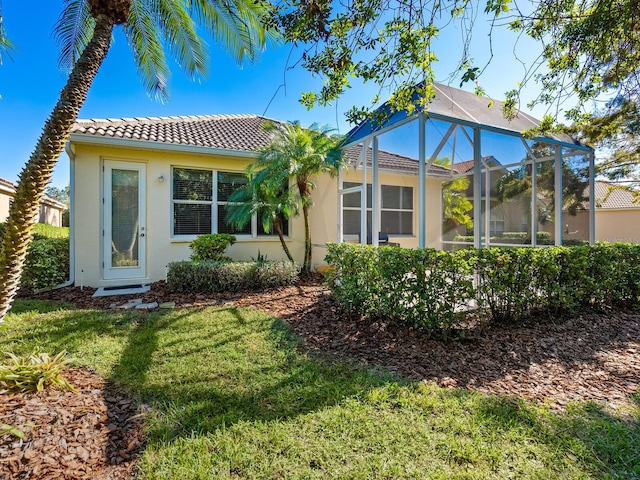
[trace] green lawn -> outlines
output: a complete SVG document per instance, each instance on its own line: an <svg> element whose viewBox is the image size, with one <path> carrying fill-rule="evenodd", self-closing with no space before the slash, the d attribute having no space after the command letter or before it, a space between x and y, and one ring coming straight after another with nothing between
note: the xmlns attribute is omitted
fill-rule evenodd
<svg viewBox="0 0 640 480"><path fill-rule="evenodd" d="M618 417L591 404L576 405L566 414L551 413L542 406L519 400L416 384L351 365L322 360L304 353L283 322L251 309L209 308L150 313L79 311L47 303L19 301L0 329L0 350L24 354L36 348L52 352L67 349L79 365L89 366L116 382L152 409L148 419L149 441L140 463L141 479L274 478L396 479L403 478L535 479L640 478L640 405Z"/></svg>

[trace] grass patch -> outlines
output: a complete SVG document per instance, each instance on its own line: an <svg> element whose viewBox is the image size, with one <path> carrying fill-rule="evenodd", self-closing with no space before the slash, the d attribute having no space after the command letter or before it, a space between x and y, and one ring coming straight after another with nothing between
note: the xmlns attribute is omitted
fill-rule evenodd
<svg viewBox="0 0 640 480"><path fill-rule="evenodd" d="M640 476L640 409L637 405L621 416L610 414L591 403L579 404L563 415L550 412L542 406L515 399L415 384L344 363L327 362L301 352L298 341L281 321L249 308L210 308L156 312L101 312L76 310L39 302L18 302L0 330L0 350L21 354L38 348L54 352L64 349L82 365L96 369L151 406L148 427L149 441L140 463L141 479L278 478L472 478L632 478Z"/></svg>

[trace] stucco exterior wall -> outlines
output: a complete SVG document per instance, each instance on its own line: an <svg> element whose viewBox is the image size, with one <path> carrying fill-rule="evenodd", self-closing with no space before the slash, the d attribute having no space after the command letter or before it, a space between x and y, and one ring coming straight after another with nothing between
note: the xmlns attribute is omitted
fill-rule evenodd
<svg viewBox="0 0 640 480"><path fill-rule="evenodd" d="M182 167L212 169L228 172L242 172L251 159L247 158L177 153L173 152L140 150L76 144L75 149L74 187L75 223L75 283L94 287L122 284L121 280L106 281L103 277L103 235L104 213L102 207L104 188L102 169L105 161L131 162L145 164L146 170L146 276L136 279L135 283L161 280L166 278L166 267L170 262L190 259L189 244L194 237L171 237L171 167ZM228 255L237 260L247 260L258 255L258 251L272 260L285 259L278 237L258 238L241 238L228 250ZM288 246L295 258L302 258L304 232L301 217L291 221Z"/></svg>
<svg viewBox="0 0 640 480"><path fill-rule="evenodd" d="M171 177L172 167L202 168L228 172L242 172L252 158L229 156L195 154L75 144L73 201L75 208L75 284L95 287L150 282L165 279L169 262L187 260L191 254L189 244L193 238L171 237ZM123 280L104 280L104 214L102 205L104 193L103 166L105 161L130 162L144 165L146 169L146 235L146 274L139 278ZM313 180L316 184L310 216L313 248L312 267L316 268L324 264L327 242L338 241L338 178L323 175ZM247 260L257 257L258 251L271 260L286 259L279 240L275 237L241 238L228 250L228 255L237 260ZM380 184L409 186L413 187L413 235L391 236L390 240L410 248L418 247L418 176L393 174L380 172ZM427 208L425 213L427 229L426 245L439 249L441 213L440 180L427 179ZM287 244L296 261L302 261L304 246L304 221L300 216L291 220ZM345 171L344 180L358 182L362 179L361 172Z"/></svg>
<svg viewBox="0 0 640 480"><path fill-rule="evenodd" d="M43 203L40 205L39 216L39 223L47 224L59 227L63 226L62 225L62 210L54 206L47 204Z"/></svg>
<svg viewBox="0 0 640 480"><path fill-rule="evenodd" d="M596 229L596 241L607 242L613 242L640 243L640 209L629 209L613 210L597 209L595 217Z"/></svg>
<svg viewBox="0 0 640 480"><path fill-rule="evenodd" d="M39 211L37 219L38 223L47 224L59 227L62 227L62 213L64 209L62 206L51 203L45 199L39 207ZM0 189L0 222L5 222L9 213L9 208L15 192L3 186Z"/></svg>

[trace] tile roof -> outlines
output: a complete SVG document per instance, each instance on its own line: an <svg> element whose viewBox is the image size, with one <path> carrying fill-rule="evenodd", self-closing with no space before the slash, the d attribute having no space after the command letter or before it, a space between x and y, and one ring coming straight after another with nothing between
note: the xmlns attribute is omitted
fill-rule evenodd
<svg viewBox="0 0 640 480"><path fill-rule="evenodd" d="M14 196L18 186L18 184L3 178L0 178L0 191L12 197ZM66 209L68 207L66 205L46 195L43 195L41 201L44 204L62 210Z"/></svg>
<svg viewBox="0 0 640 480"><path fill-rule="evenodd" d="M73 139L78 139L78 135L85 135L95 137L103 137L107 142L111 139L125 139L143 142L205 147L209 148L253 152L266 145L270 137L263 129L264 123L275 120L253 114L235 115L217 115L100 119L78 120L72 129ZM418 160L380 150L380 167L384 169L418 173ZM346 149L345 154L350 164L355 166L360 151L358 145ZM450 174L449 169L433 165L429 173L436 174ZM367 156L369 165L371 165L371 151Z"/></svg>
<svg viewBox="0 0 640 480"><path fill-rule="evenodd" d="M268 143L270 137L263 129L263 123L273 120L262 116L234 114L235 115L211 115L102 119L77 120L70 133L117 139L125 139L141 141L239 151L254 151Z"/></svg>
<svg viewBox="0 0 640 480"><path fill-rule="evenodd" d="M408 157L385 151L379 149L379 166L383 169L417 174L419 167L418 160ZM360 157L361 147L357 145L346 148L344 152L348 164L353 167L358 164ZM437 165L432 165L427 173L431 175L440 176L449 176L451 172L450 169ZM370 168L372 160L372 150L370 147L367 152L367 164Z"/></svg>
<svg viewBox="0 0 640 480"><path fill-rule="evenodd" d="M466 173L472 171L474 167L474 160L468 160L466 161L453 163L450 167L453 170L458 173ZM492 155L482 157L482 162L489 166L498 166L502 164ZM488 164L493 163L493 165Z"/></svg>
<svg viewBox="0 0 640 480"><path fill-rule="evenodd" d="M596 209L626 209L631 208L640 209L640 198L637 196L640 192L635 192L630 188L603 181L595 181L596 205Z"/></svg>
<svg viewBox="0 0 640 480"><path fill-rule="evenodd" d="M465 173L471 171L474 167L474 160L467 160L469 161L459 162L454 163L451 165L451 169L458 173Z"/></svg>

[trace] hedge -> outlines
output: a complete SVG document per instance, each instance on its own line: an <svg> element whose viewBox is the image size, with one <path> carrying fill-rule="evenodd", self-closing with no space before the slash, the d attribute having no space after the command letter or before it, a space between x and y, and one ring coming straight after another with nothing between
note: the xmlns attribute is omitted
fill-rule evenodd
<svg viewBox="0 0 640 480"><path fill-rule="evenodd" d="M294 284L298 277L299 266L291 262L273 262L269 261L241 262L215 261L195 262L183 261L170 263L168 267L167 283L171 291L182 293L197 293L232 292L263 289Z"/></svg>
<svg viewBox="0 0 640 480"><path fill-rule="evenodd" d="M346 310L372 317L383 317L391 321L424 329L438 335L448 335L452 329L460 327L470 306L487 311L490 322L518 322L537 314L544 313L555 316L574 313L583 308L632 307L640 305L640 245L622 244L600 244L593 246L534 248L529 247L469 249L447 252L430 249L413 250L391 247L377 247L354 244L329 244L326 260L330 267L327 272L327 283L339 304Z"/></svg>
<svg viewBox="0 0 640 480"><path fill-rule="evenodd" d="M490 236L490 242L493 243L521 244L530 244L531 242L530 234L526 232L503 232L502 234ZM552 245L554 242L551 233L547 232L536 232L536 241L537 245ZM456 235L453 240L457 242L474 243L474 235Z"/></svg>
<svg viewBox="0 0 640 480"><path fill-rule="evenodd" d="M67 280L69 276L69 229L64 227L58 227L42 224L35 224L33 230L33 238L28 248L21 280L21 285L35 289L48 289L60 284ZM4 223L0 223L0 236L3 236L5 227Z"/></svg>

